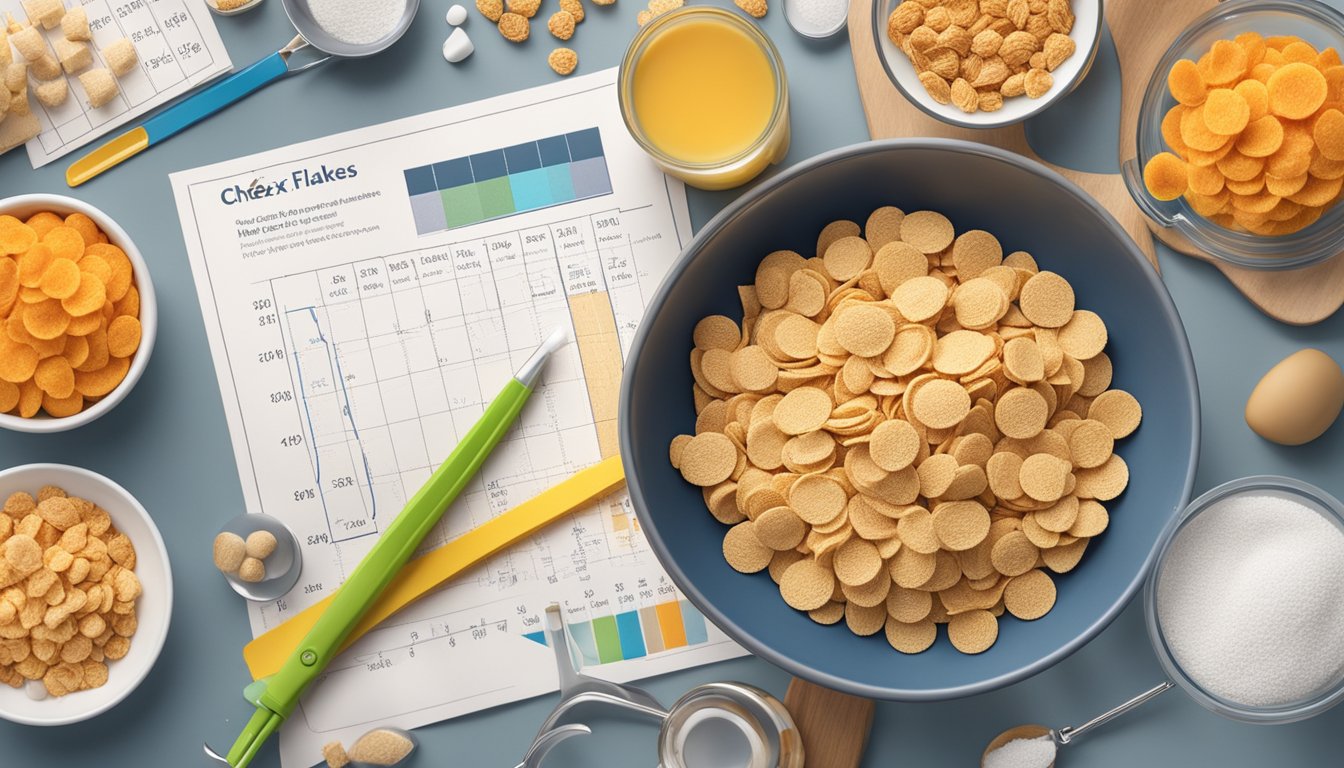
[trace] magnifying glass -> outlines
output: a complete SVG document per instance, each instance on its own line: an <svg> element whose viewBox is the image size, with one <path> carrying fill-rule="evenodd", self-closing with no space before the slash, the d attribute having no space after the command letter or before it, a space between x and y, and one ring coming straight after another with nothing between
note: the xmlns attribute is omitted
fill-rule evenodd
<svg viewBox="0 0 1344 768"><path fill-rule="evenodd" d="M285 11L298 33L289 43L274 53L239 71L179 101L150 118L141 125L116 137L74 162L67 170L66 179L69 186L76 187L279 79L323 64L333 57L362 58L381 52L401 38L409 27L418 9L419 0L406 0L401 16L385 35L367 42L352 43L335 36L320 24L307 0L282 0ZM290 60L305 50L316 53L316 57L302 64Z"/></svg>
<svg viewBox="0 0 1344 768"><path fill-rule="evenodd" d="M591 704L632 712L661 722L657 748L661 768L804 768L804 752L800 734L784 704L764 691L744 683L726 682L708 683L691 689L669 708L664 708L652 695L639 688L587 677L576 669L559 607L553 603L546 611L548 641L555 655L559 675L561 701L545 720L519 768L539 768L550 747L567 737L591 733L585 725L560 725L578 706Z"/></svg>

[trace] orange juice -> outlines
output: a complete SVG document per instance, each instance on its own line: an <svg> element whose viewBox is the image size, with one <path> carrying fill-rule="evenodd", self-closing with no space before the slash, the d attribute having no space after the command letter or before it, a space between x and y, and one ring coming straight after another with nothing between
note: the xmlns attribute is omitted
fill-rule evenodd
<svg viewBox="0 0 1344 768"><path fill-rule="evenodd" d="M729 11L701 6L669 13L654 20L637 36L621 68L621 105L631 132L664 170L702 188L721 189L743 184L786 153L788 142L787 88L778 55L769 40L753 25Z"/></svg>

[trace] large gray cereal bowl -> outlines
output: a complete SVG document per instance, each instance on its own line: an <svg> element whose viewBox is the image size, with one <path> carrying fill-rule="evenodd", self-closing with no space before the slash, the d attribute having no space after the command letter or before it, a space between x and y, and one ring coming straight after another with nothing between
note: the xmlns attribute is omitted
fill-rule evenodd
<svg viewBox="0 0 1344 768"><path fill-rule="evenodd" d="M1056 663L1100 633L1139 590L1163 526L1189 502L1198 445L1199 411L1194 368L1183 327L1161 280L1112 217L1077 187L1039 164L988 146L952 140L914 139L864 143L821 155L759 185L710 221L689 245L651 301L628 358L621 396L620 443L630 490L641 524L662 564L687 597L718 626L755 654L804 679L857 695L895 700L938 700L984 692L1021 680ZM947 214L959 232L978 227L997 235L1006 251L1027 250L1043 268L1062 273L1075 287L1078 306L1098 312L1108 323L1115 387L1134 393L1144 408L1143 426L1116 447L1132 471L1128 491L1110 503L1110 529L1092 542L1077 570L1057 578L1058 598L1054 611L1032 623L1004 616L996 645L972 657L954 651L941 627L937 643L923 654L903 655L890 648L882 633L861 639L842 626L821 626L786 605L766 572L744 576L727 566L720 551L725 529L706 511L699 489L689 485L669 463L667 445L676 434L692 432L695 418L688 361L693 325L708 313L742 317L736 286L751 283L759 260L770 251L789 248L810 256L820 229L835 218L863 221L872 209L889 203L908 211L931 209Z"/></svg>

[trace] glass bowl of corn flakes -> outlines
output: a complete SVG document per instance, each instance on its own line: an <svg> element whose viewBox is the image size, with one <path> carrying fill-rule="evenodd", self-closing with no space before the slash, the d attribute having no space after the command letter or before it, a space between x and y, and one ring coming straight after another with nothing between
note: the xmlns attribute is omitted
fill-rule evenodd
<svg viewBox="0 0 1344 768"><path fill-rule="evenodd" d="M147 263L127 233L108 214L82 201L60 195L32 194L0 199L0 428L29 433L53 433L80 427L106 414L132 390L148 364L157 332L157 305Z"/></svg>
<svg viewBox="0 0 1344 768"><path fill-rule="evenodd" d="M1322 261L1339 253L1344 229L1344 209L1337 205L1344 174L1344 14L1313 0L1232 0L1199 17L1168 48L1149 81L1138 115L1135 155L1122 161L1122 172L1133 197L1164 238L1185 242L1219 261L1254 269L1295 269Z"/></svg>
<svg viewBox="0 0 1344 768"><path fill-rule="evenodd" d="M0 718L31 726L57 726L85 721L111 709L127 698L149 674L163 649L171 619L173 592L171 567L162 537L147 511L126 489L104 476L83 468L59 464L28 464L0 471L0 525L0 549L4 554L0 577L0 653Z"/></svg>
<svg viewBox="0 0 1344 768"><path fill-rule="evenodd" d="M878 57L891 82L916 107L940 121L965 128L992 128L1018 123L1046 109L1076 87L1088 73L1099 46L1102 17L1102 0L879 0L873 4L873 38Z"/></svg>

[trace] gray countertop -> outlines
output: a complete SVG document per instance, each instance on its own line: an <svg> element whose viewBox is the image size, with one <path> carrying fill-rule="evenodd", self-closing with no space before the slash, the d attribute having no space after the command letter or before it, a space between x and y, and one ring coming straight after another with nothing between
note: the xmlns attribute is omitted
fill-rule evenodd
<svg viewBox="0 0 1344 768"><path fill-rule="evenodd" d="M450 66L440 56L447 0L427 0L405 40L372 60L343 62L279 83L77 191L78 196L106 210L126 228L148 257L158 292L162 320L157 347L143 380L122 405L94 425L53 437L0 433L0 466L55 460L95 469L122 483L151 510L168 544L176 576L175 617L166 648L150 678L116 710L81 725L39 730L0 722L0 765L201 766L201 741L229 742L250 712L239 691L248 678L238 650L250 638L244 607L205 558L210 539L225 519L241 510L242 499L191 276L167 179L170 172L552 81L544 58L552 46L541 28L521 47L506 42L473 10L466 26L478 50L462 65ZM1317 346L1344 360L1344 314L1308 329L1285 326L1263 316L1235 292L1211 266L1161 250L1162 273L1186 324L1199 374L1204 438L1195 491L1247 474L1280 472L1344 495L1344 477L1338 470L1344 427L1338 426L1309 446L1288 449L1264 442L1249 431L1241 416L1246 397L1265 369L1302 346ZM989 738L1017 723L1075 724L1160 680L1137 603L1083 650L1044 674L995 693L940 704L879 704L865 766L973 766ZM1344 710L1298 724L1270 728L1237 724L1211 714L1174 692L1068 750L1059 764L1111 768L1136 765L1311 766L1336 764ZM778 2L762 23L785 57L791 85L793 141L786 163L867 138L845 34L825 41L805 40L789 30ZM1029 127L1034 148L1051 161L1087 170L1114 170L1119 68L1108 37L1093 72L1081 88ZM511 766L556 698L550 696L423 728L417 766ZM654 728L619 721L558 749L550 766L653 766ZM635 27L636 0L623 0L609 8L592 7L571 44L581 55L580 73L616 65ZM235 65L242 66L275 50L293 35L277 0L251 13L217 21ZM743 659L650 680L646 686L667 702L701 681L738 678L783 695L788 676L763 661ZM65 193L63 161L32 172L22 150L0 157L0 196L31 192ZM736 194L691 192L694 223L702 224ZM273 742L254 764L267 768L280 765Z"/></svg>

